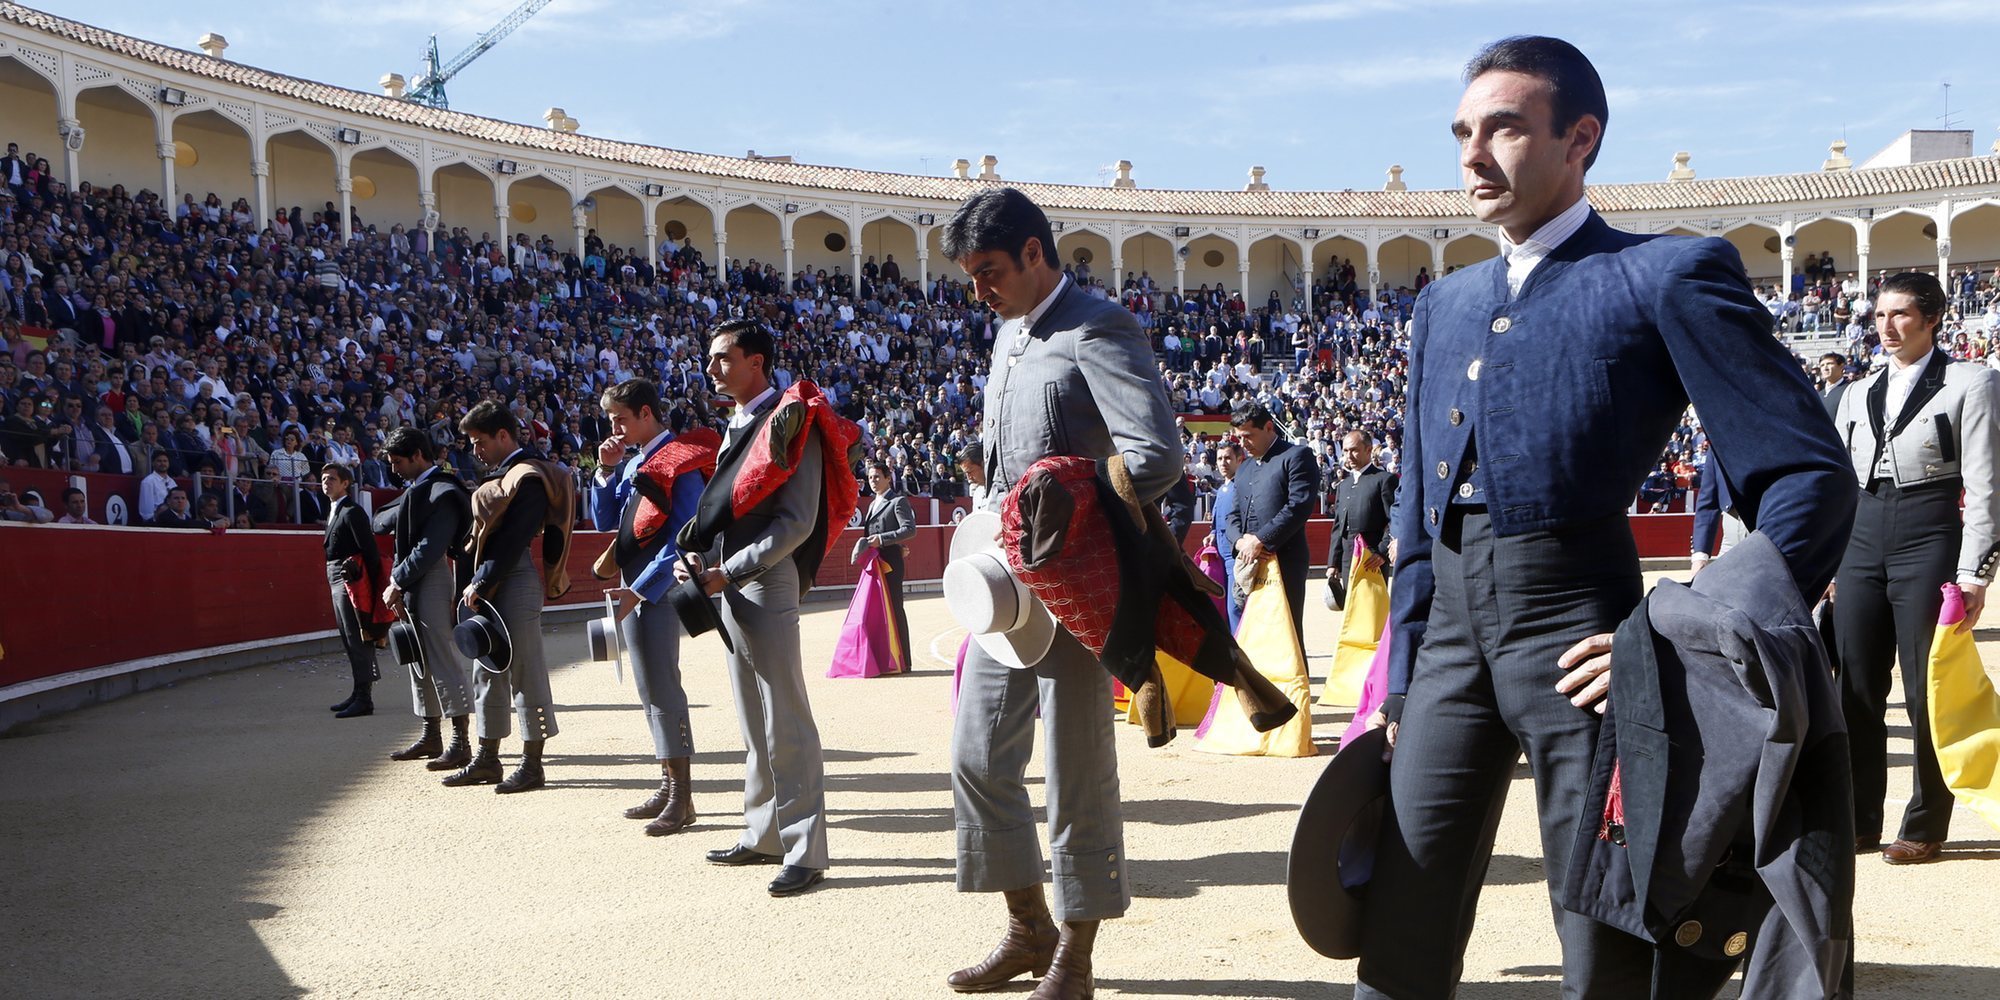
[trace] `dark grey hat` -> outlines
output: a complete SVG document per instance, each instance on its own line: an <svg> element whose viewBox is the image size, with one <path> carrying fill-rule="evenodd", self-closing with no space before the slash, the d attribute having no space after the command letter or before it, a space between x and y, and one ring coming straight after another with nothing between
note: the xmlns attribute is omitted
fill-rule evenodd
<svg viewBox="0 0 2000 1000"><path fill-rule="evenodd" d="M733 654L735 650L727 629L722 626L715 600L703 592L700 580L702 569L701 563L694 554L685 551L681 555L682 565L688 573L688 578L667 591L666 602L675 612L686 634L691 637L702 635L712 630L717 632L725 648Z"/></svg>
<svg viewBox="0 0 2000 1000"><path fill-rule="evenodd" d="M667 591L667 603L673 608L687 635L693 637L715 630L728 652L734 653L734 647L727 629L722 627L714 600L702 590L699 577L693 576Z"/></svg>
<svg viewBox="0 0 2000 1000"><path fill-rule="evenodd" d="M398 620L391 625L388 634L389 644L398 664L406 666L421 666L423 661L421 646L416 626L408 620Z"/></svg>
<svg viewBox="0 0 2000 1000"><path fill-rule="evenodd" d="M511 644L505 621L490 602L482 599L477 602L477 611L459 623L454 630L454 642L462 654L478 663L480 667L494 673L504 673L511 665Z"/></svg>
<svg viewBox="0 0 2000 1000"><path fill-rule="evenodd" d="M1359 957L1365 887L1372 873L1378 832L1389 795L1389 763L1382 759L1386 744L1386 729L1378 728L1364 732L1339 750L1318 779L1302 807L1288 861L1287 891L1294 922L1303 940L1317 952L1329 958L1348 959Z"/></svg>

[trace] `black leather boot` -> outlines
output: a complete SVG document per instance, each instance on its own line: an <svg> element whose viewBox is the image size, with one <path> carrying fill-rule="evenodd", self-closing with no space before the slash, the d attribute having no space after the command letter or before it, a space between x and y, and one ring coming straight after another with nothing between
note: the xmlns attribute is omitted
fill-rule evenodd
<svg viewBox="0 0 2000 1000"><path fill-rule="evenodd" d="M1030 888L1006 891L1004 895L1009 915L1007 930L1002 940L983 961L947 976L947 985L957 992L983 992L993 990L1024 974L1040 977L1048 971L1058 949L1059 933L1046 904L1042 887L1038 884Z"/></svg>
<svg viewBox="0 0 2000 1000"><path fill-rule="evenodd" d="M504 770L497 753L498 739L480 738L478 753L465 766L442 779L445 786L458 787L499 782L504 777Z"/></svg>
<svg viewBox="0 0 2000 1000"><path fill-rule="evenodd" d="M423 721L423 731L417 740L402 750L390 753L390 759L400 761L437 758L443 751L439 718L426 716Z"/></svg>
<svg viewBox="0 0 2000 1000"><path fill-rule="evenodd" d="M495 787L496 794L510 794L542 788L545 780L541 757L545 741L539 740L524 741L524 756L520 765Z"/></svg>
<svg viewBox="0 0 2000 1000"><path fill-rule="evenodd" d="M371 684L365 683L358 683L356 693L346 708L335 713L336 718L352 718L372 715L374 710L372 702Z"/></svg>
<svg viewBox="0 0 2000 1000"><path fill-rule="evenodd" d="M427 769L434 771L449 771L464 767L471 759L471 754L467 740L468 728L468 715L454 716L452 720L454 732L453 738L448 748L426 764Z"/></svg>

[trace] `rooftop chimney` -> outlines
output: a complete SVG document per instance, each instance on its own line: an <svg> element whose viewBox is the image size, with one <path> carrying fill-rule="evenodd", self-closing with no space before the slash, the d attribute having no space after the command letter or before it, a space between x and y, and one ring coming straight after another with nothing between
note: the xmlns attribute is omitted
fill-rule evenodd
<svg viewBox="0 0 2000 1000"><path fill-rule="evenodd" d="M1696 173L1689 165L1692 155L1684 150L1675 154L1673 158L1674 165L1668 177L1670 182L1685 182L1695 180Z"/></svg>
<svg viewBox="0 0 2000 1000"><path fill-rule="evenodd" d="M1823 163L1822 168L1823 172L1846 172L1852 169L1852 161L1846 154L1847 144L1844 139L1838 139L1830 144L1828 157Z"/></svg>
<svg viewBox="0 0 2000 1000"><path fill-rule="evenodd" d="M1269 191L1270 187L1264 180L1267 171L1262 165L1251 167L1249 171L1250 182L1246 186L1244 190L1248 192L1260 192Z"/></svg>
<svg viewBox="0 0 2000 1000"><path fill-rule="evenodd" d="M213 32L208 32L203 35L197 43L198 47L210 57L220 59L229 45L225 37Z"/></svg>
<svg viewBox="0 0 2000 1000"><path fill-rule="evenodd" d="M983 155L980 161L981 169L979 179L993 181L1001 180L995 169L997 162L997 157L991 154Z"/></svg>
<svg viewBox="0 0 2000 1000"><path fill-rule="evenodd" d="M969 179L970 161L964 158L956 158L953 163L953 174L958 179Z"/></svg>
<svg viewBox="0 0 2000 1000"><path fill-rule="evenodd" d="M403 97L407 84L406 78L402 74L388 73L381 77L379 82L383 92L386 96L399 99Z"/></svg>
<svg viewBox="0 0 2000 1000"><path fill-rule="evenodd" d="M1387 172L1389 179L1386 183L1383 190L1388 191L1407 191L1407 184L1402 178L1404 169L1400 164L1390 166Z"/></svg>
<svg viewBox="0 0 2000 1000"><path fill-rule="evenodd" d="M1129 189L1137 187L1131 176L1133 165L1129 160L1120 159L1116 164L1116 176L1113 182L1112 187Z"/></svg>

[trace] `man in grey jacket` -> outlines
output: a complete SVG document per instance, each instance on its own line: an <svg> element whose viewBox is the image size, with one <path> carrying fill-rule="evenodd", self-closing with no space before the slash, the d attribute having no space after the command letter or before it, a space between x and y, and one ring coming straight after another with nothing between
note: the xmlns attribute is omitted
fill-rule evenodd
<svg viewBox="0 0 2000 1000"><path fill-rule="evenodd" d="M1091 996L1091 953L1100 920L1121 916L1129 905L1109 685L1095 655L1059 628L1052 647L1031 669L1011 669L972 643L966 654L952 743L959 891L1004 893L1009 914L1007 934L986 960L948 976L947 985L964 992L989 990L1024 973L1042 976L1033 1000ZM1056 263L1051 227L1041 209L1016 189L994 188L970 197L943 227L943 249L971 278L977 298L1006 321L997 332L982 425L983 465L992 489L983 508L998 511L1006 494L1038 459L1066 455L1104 460L1122 454L1141 503L1157 503L1183 474L1184 456L1147 338L1128 310L1075 288ZM1055 889L1053 920L1042 891L1044 865L1024 776L1031 752L1037 709L1044 723L1048 817Z"/></svg>
<svg viewBox="0 0 2000 1000"><path fill-rule="evenodd" d="M744 805L745 832L735 846L706 853L709 863L730 866L783 864L768 890L774 896L798 895L823 881L828 864L823 756L804 681L800 651L799 600L812 581L802 573L793 553L812 543L824 511L824 463L817 431L808 421L802 460L773 495L723 526L699 578L708 596L722 595L722 621L734 644L727 661L746 750ZM779 390L769 379L775 349L771 335L755 322L738 320L720 325L711 340L708 373L718 389L738 404L726 428L716 476L706 484L697 519L683 533L681 544L706 549L707 509L718 503L726 505L745 457L779 403ZM676 579L690 578L686 563L676 566Z"/></svg>
<svg viewBox="0 0 2000 1000"><path fill-rule="evenodd" d="M894 487L894 481L887 464L871 460L866 467L867 483L874 496L862 519L862 536L856 540L851 556L851 563L858 563L860 557L869 547L878 550L888 570L885 582L897 633L902 667L906 671L912 669L910 632L904 604L905 544L916 535L915 515L907 495Z"/></svg>
<svg viewBox="0 0 2000 1000"><path fill-rule="evenodd" d="M1849 545L1836 575L1834 609L1843 702L1855 783L1856 851L1874 851L1881 837L1886 789L1886 707L1891 684L1890 667L1899 654L1914 747L1914 789L1897 838L1880 852L1890 865L1936 861L1949 828L1954 801L1940 770L1929 726L1927 684L1929 651L1942 601L1941 585L1956 581L1965 596L1967 631L1977 623L2000 553L1995 527L2000 524L2000 427L1993 418L2000 401L2000 374L1983 365L1956 362L1934 342L1947 302L1940 283L1926 272L1903 272L1883 281L1874 312L1887 363L1844 393L1835 420L1861 490Z"/></svg>

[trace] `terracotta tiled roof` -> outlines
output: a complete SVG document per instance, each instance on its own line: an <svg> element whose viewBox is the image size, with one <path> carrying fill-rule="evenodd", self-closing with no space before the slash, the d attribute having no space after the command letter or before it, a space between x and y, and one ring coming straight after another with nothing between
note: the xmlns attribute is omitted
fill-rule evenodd
<svg viewBox="0 0 2000 1000"><path fill-rule="evenodd" d="M348 115L360 115L476 140L593 158L629 166L811 189L955 202L990 182L737 158L610 140L450 111L276 73L123 35L12 3L0 2L0 22L54 35L177 72L292 98ZM1590 198L1600 210L1679 212L1841 199L1943 194L1954 189L2000 187L2000 157L1984 156L1840 173L1808 173L1679 182L1592 185ZM1464 218L1468 213L1463 195L1455 190L1375 191L1268 191L1133 189L1009 181L1045 207L1057 210L1133 213L1152 216L1257 216L1308 219L1373 218Z"/></svg>

